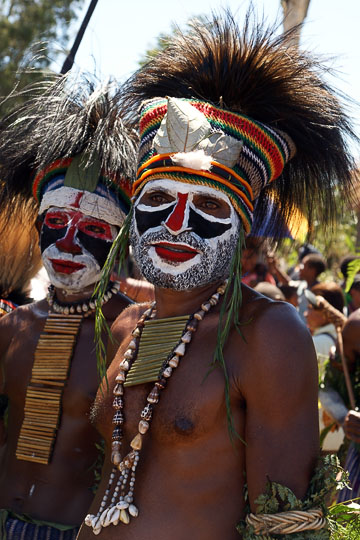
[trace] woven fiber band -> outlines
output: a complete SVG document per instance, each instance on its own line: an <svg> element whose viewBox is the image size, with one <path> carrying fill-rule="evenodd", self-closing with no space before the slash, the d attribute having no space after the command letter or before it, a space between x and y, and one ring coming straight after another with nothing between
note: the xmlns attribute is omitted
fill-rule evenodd
<svg viewBox="0 0 360 540"><path fill-rule="evenodd" d="M56 179L62 175L65 175L67 170L72 162L74 158L60 158L52 163L44 169L40 170L35 176L32 187L32 192L36 201L40 203L45 191L52 189L63 186L63 182L59 180L59 185L55 185ZM115 174L102 173L99 179L98 187L96 189L95 193L106 198L111 198L115 201L119 198L123 203L124 207L124 211L128 211L130 207L130 193L131 189L129 181L125 178L117 179Z"/></svg>
<svg viewBox="0 0 360 540"><path fill-rule="evenodd" d="M250 514L246 516L246 521L247 525L253 527L255 534L259 535L266 534L289 534L302 532L308 530L319 530L325 527L327 522L321 509L312 509L307 511L294 511L282 512L275 514Z"/></svg>
<svg viewBox="0 0 360 540"><path fill-rule="evenodd" d="M215 107L208 103L193 99L178 100L188 103L202 113L208 122L213 133L222 133L242 143L241 149L238 160L231 168L212 160L210 171L199 170L184 168L171 162L171 157L175 152L167 154L158 154L152 143L167 112L167 99L154 99L144 105L141 112L140 129L140 136L139 165L137 179L133 187L133 194L138 195L145 183L156 178L164 177L178 180L191 183L208 185L226 193L231 199L243 222L246 231L250 231L253 209L252 202L266 185L280 176L286 163L295 154L295 148L290 138L283 133L253 120L245 116Z"/></svg>

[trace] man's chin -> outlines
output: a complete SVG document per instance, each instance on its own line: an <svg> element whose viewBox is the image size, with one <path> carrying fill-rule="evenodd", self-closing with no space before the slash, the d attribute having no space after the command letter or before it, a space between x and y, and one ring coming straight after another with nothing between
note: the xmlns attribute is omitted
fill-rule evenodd
<svg viewBox="0 0 360 540"><path fill-rule="evenodd" d="M91 275L87 272L82 270L82 271L70 274L70 275L58 272L50 271L46 268L51 284L55 287L63 290L69 293L77 293L82 291L89 286L93 286L100 278L102 274Z"/></svg>

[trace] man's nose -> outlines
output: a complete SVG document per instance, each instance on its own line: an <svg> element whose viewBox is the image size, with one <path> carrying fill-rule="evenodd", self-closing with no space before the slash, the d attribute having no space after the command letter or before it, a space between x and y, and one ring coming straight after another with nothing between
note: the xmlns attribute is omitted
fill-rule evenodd
<svg viewBox="0 0 360 540"><path fill-rule="evenodd" d="M80 246L75 243L75 236L77 229L76 225L70 224L65 234L65 236L58 240L57 240L55 244L58 249L63 252L70 253L75 255L78 254L82 254L82 250Z"/></svg>
<svg viewBox="0 0 360 540"><path fill-rule="evenodd" d="M187 227L188 223L189 215L188 194L178 193L176 206L163 224L170 233L174 235L177 235L185 231L191 230L191 228Z"/></svg>

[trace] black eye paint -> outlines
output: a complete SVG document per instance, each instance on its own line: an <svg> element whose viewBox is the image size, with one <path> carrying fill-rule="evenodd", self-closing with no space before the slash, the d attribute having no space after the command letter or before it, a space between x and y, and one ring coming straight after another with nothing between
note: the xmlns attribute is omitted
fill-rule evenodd
<svg viewBox="0 0 360 540"><path fill-rule="evenodd" d="M214 238L220 236L232 227L232 223L225 224L220 222L208 220L190 208L188 225L195 234L204 239ZM173 210L174 205L173 205L165 210L154 211L148 212L137 209L135 209L135 217L139 234L141 235L148 230L160 226L163 221L164 223Z"/></svg>
<svg viewBox="0 0 360 540"><path fill-rule="evenodd" d="M140 210L137 207L135 210L135 217L138 230L140 235L141 235L148 230L155 227L160 226L163 221L165 221L173 210L175 205L175 200L174 204L165 210L153 211L148 212Z"/></svg>
<svg viewBox="0 0 360 540"><path fill-rule="evenodd" d="M78 229L77 236L78 242L94 257L101 268L103 267L105 263L111 247L113 242L109 240L99 239L94 237L86 234L79 230Z"/></svg>
<svg viewBox="0 0 360 540"><path fill-rule="evenodd" d="M111 241L104 240L95 238L84 233L78 230L76 236L78 243L84 247L96 260L100 267L102 268L106 260L112 244ZM50 245L55 244L57 240L59 240L64 237L67 231L67 227L55 229L50 228L43 224L40 237L40 246L42 254Z"/></svg>
<svg viewBox="0 0 360 540"><path fill-rule="evenodd" d="M208 220L190 208L188 225L192 230L195 233L200 237L204 239L208 239L217 237L223 234L232 227L232 223L225 224L219 221L212 221Z"/></svg>
<svg viewBox="0 0 360 540"><path fill-rule="evenodd" d="M50 245L55 244L56 241L59 240L65 236L67 231L67 226L60 228L50 228L43 223L41 230L40 237L40 249L42 254Z"/></svg>

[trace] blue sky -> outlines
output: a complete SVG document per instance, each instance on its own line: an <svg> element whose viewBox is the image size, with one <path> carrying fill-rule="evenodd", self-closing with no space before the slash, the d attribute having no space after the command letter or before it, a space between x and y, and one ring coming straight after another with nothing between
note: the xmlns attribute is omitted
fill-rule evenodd
<svg viewBox="0 0 360 540"><path fill-rule="evenodd" d="M138 66L138 62L145 51L155 45L157 36L161 33L169 31L173 22L182 25L191 17L202 14L209 14L211 10L227 6L234 12L238 11L239 17L246 12L248 2L229 0L225 3L207 0L103 0L99 0L76 58L76 63L78 67L87 71L95 71L102 76L111 75L121 80L127 78ZM360 103L360 0L311 0L307 18L301 35L301 46L330 59L329 65L337 69L338 75L337 86ZM281 15L280 0L253 0L253 4L257 12L263 13L269 22L275 22ZM360 136L360 105L358 111L355 107L353 113L358 125L358 132ZM79 15L78 27L90 1L85 0L84 8Z"/></svg>

